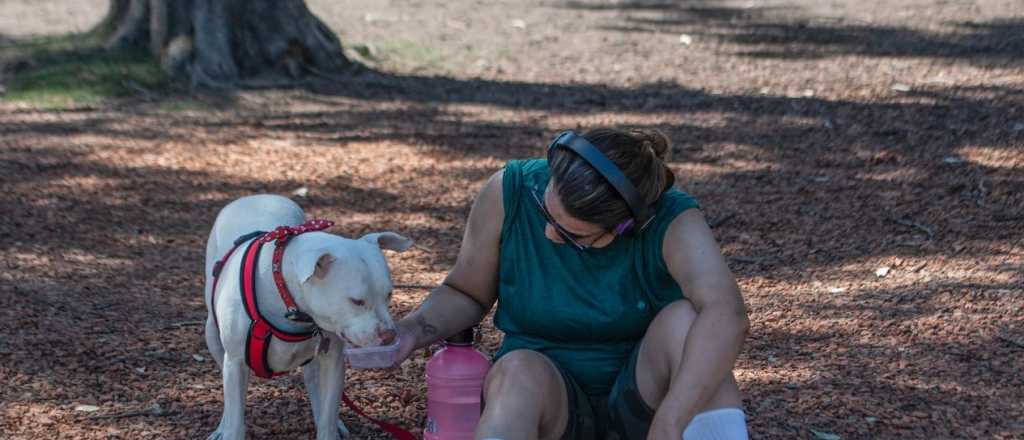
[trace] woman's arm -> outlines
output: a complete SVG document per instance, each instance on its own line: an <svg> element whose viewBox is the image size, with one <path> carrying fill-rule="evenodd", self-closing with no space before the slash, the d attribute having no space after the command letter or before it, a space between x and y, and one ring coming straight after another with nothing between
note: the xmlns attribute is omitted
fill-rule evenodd
<svg viewBox="0 0 1024 440"><path fill-rule="evenodd" d="M480 322L491 309L497 298L498 270L500 234L504 216L502 193L503 171L491 176L479 193L471 209L467 225L455 265L442 284L433 290L415 312L407 316L398 323L400 343L397 364L403 361L415 350L425 347Z"/></svg>
<svg viewBox="0 0 1024 440"><path fill-rule="evenodd" d="M686 210L671 223L663 242L663 256L669 271L697 312L697 317L685 340L682 364L655 416L671 421L680 433L710 398L731 371L747 333L749 324L744 303L735 280L727 265L702 213L696 209Z"/></svg>

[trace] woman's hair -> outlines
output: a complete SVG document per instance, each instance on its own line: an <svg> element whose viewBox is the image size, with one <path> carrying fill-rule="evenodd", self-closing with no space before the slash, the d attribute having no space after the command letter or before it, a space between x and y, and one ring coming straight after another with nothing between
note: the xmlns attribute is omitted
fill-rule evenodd
<svg viewBox="0 0 1024 440"><path fill-rule="evenodd" d="M674 184L674 175L665 163L670 159L671 150L668 137L656 130L598 128L587 132L583 136L621 170L649 205L657 201L663 192ZM559 199L569 214L578 219L599 225L608 230L633 217L628 205L619 193L585 160L569 149L557 147L548 152L549 166Z"/></svg>

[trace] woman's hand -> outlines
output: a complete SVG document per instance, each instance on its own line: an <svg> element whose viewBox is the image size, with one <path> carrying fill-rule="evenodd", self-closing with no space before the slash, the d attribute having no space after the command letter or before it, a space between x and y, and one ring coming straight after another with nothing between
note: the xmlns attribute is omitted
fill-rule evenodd
<svg viewBox="0 0 1024 440"><path fill-rule="evenodd" d="M398 367L415 352L418 346L418 336L414 326L404 320L398 323L397 328L398 347L394 363L391 367Z"/></svg>
<svg viewBox="0 0 1024 440"><path fill-rule="evenodd" d="M498 171L488 180L473 204L455 266L442 283L432 291L414 312L398 322L399 347L393 366L398 366L416 351L480 322L497 301L501 226L504 218L502 195L503 183L503 171Z"/></svg>
<svg viewBox="0 0 1024 440"><path fill-rule="evenodd" d="M659 408L652 420L647 436L647 440L679 440L683 438L682 436L684 427L681 423L678 415L679 411L668 408Z"/></svg>

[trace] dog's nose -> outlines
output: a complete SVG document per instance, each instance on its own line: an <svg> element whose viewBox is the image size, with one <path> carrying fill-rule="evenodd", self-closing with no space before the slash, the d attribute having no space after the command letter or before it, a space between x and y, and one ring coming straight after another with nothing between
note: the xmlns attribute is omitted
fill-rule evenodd
<svg viewBox="0 0 1024 440"><path fill-rule="evenodd" d="M382 345L389 345L393 343L395 339L397 334L394 329L382 329L378 331L378 336L380 337Z"/></svg>

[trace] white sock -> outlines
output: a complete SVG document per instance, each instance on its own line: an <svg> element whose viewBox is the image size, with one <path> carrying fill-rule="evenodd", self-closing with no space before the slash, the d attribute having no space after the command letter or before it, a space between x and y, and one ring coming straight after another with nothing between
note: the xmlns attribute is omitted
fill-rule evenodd
<svg viewBox="0 0 1024 440"><path fill-rule="evenodd" d="M683 440L748 440L748 434L746 426L744 412L738 408L723 408L697 414L685 429L683 435Z"/></svg>

